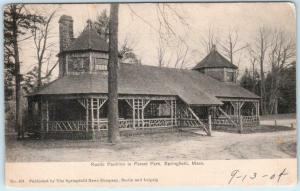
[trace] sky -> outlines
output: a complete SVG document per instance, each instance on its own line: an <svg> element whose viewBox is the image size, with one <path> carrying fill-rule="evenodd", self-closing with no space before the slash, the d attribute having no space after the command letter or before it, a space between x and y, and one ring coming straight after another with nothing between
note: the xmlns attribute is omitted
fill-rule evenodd
<svg viewBox="0 0 300 191"><path fill-rule="evenodd" d="M175 67L175 60L187 51L183 68L191 68L203 59L207 53L203 45L203 41L207 38L209 29L214 31L220 42L225 42L227 36L230 31L237 31L238 39L237 47L241 47L247 44L253 44L256 37L258 29L263 26L274 29L280 29L286 31L288 35L295 36L296 32L296 17L295 8L292 3L184 3L159 5L152 3L142 3L138 4L120 4L119 11L119 41L120 45L126 38L133 48L135 53L144 65L158 65L158 47L165 47L165 64L169 67ZM74 36L77 37L86 25L88 19L95 20L97 16L105 9L109 12L109 4L36 4L28 6L30 10L45 14L49 14L52 10L57 10L55 17L51 24L51 38L48 42L55 44L51 49L52 55L57 55L59 44L58 23L59 17L64 14L72 17L74 21ZM32 40L21 43L21 59L23 60L21 72L25 73L31 69L36 63L34 48ZM165 17L170 25L173 37L167 38L167 42L159 43L159 17L162 9ZM235 64L238 65L241 71L250 66L249 58L246 49L234 55ZM57 57L52 56L49 66L53 65L57 61ZM58 67L54 72L54 78L58 75ZM217 43L217 49L222 53L221 47Z"/></svg>

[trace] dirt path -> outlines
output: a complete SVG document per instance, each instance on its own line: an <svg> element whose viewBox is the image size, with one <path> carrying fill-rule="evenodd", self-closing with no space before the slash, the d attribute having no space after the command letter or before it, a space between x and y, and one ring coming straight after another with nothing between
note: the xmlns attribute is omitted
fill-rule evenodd
<svg viewBox="0 0 300 191"><path fill-rule="evenodd" d="M221 132L213 132L213 137L202 136L190 133L170 133L128 137L123 137L122 144L116 145L112 145L98 141L84 141L80 140L76 141L66 140L27 140L18 142L11 138L7 138L6 143L6 153L7 161L29 162L38 161L50 161L54 162L73 161L104 161L137 160L199 160L238 159L280 158L288 158L295 157L296 153L296 131L281 131L281 132L246 134L236 134Z"/></svg>

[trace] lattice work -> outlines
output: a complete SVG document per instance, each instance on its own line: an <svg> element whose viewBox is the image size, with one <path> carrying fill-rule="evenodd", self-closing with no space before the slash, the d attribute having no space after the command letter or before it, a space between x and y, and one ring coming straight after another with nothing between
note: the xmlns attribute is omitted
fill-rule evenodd
<svg viewBox="0 0 300 191"><path fill-rule="evenodd" d="M101 129L102 128L103 128L100 122L100 110L107 100L107 98L84 98L76 100L85 108L86 112L86 129L87 131L90 129L94 130L95 128L96 127Z"/></svg>
<svg viewBox="0 0 300 191"><path fill-rule="evenodd" d="M238 123L237 123L233 120L231 116L230 116L219 107L219 110L224 116L233 126L238 127Z"/></svg>
<svg viewBox="0 0 300 191"><path fill-rule="evenodd" d="M241 115L246 116L253 116L257 115L257 111L256 106L257 108L256 102L245 102L241 108Z"/></svg>
<svg viewBox="0 0 300 191"><path fill-rule="evenodd" d="M179 119L179 121L180 127L187 128L199 128L199 122L195 119L186 118L188 119L181 118L183 119Z"/></svg>
<svg viewBox="0 0 300 191"><path fill-rule="evenodd" d="M199 118L188 105L184 104L179 104L178 107L177 112L176 116L177 115L179 122L179 126L181 127L185 127L202 128L208 135L208 131L206 127L206 123L205 125Z"/></svg>
<svg viewBox="0 0 300 191"><path fill-rule="evenodd" d="M187 106L183 104L178 104L177 107L178 108L177 111L177 118L184 118L191 119L193 118L192 114L188 111Z"/></svg>
<svg viewBox="0 0 300 191"><path fill-rule="evenodd" d="M81 131L86 129L86 122L84 121L50 121L48 122L44 122L44 125L47 127L45 131L47 132L56 131Z"/></svg>

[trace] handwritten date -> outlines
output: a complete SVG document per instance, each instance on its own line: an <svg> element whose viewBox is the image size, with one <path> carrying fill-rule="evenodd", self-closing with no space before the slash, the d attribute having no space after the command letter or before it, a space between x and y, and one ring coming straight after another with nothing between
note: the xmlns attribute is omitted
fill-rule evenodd
<svg viewBox="0 0 300 191"><path fill-rule="evenodd" d="M230 177L228 183L229 184L233 183L233 181L241 181L242 183L246 181L258 179L266 179L277 181L275 182L279 183L283 176L287 176L288 174L286 168L284 169L278 173L273 173L269 174L265 173L266 174L262 173L253 172L249 174L245 173L243 173L238 169L233 170L230 175Z"/></svg>

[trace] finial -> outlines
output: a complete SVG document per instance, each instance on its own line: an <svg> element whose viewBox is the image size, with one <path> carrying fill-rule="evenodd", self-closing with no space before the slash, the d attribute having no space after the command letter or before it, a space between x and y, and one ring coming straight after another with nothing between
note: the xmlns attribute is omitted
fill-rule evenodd
<svg viewBox="0 0 300 191"><path fill-rule="evenodd" d="M216 50L216 46L217 45L213 44L212 43L211 52L215 52Z"/></svg>
<svg viewBox="0 0 300 191"><path fill-rule="evenodd" d="M91 28L92 28L92 23L91 19L88 19L87 22L88 27Z"/></svg>

